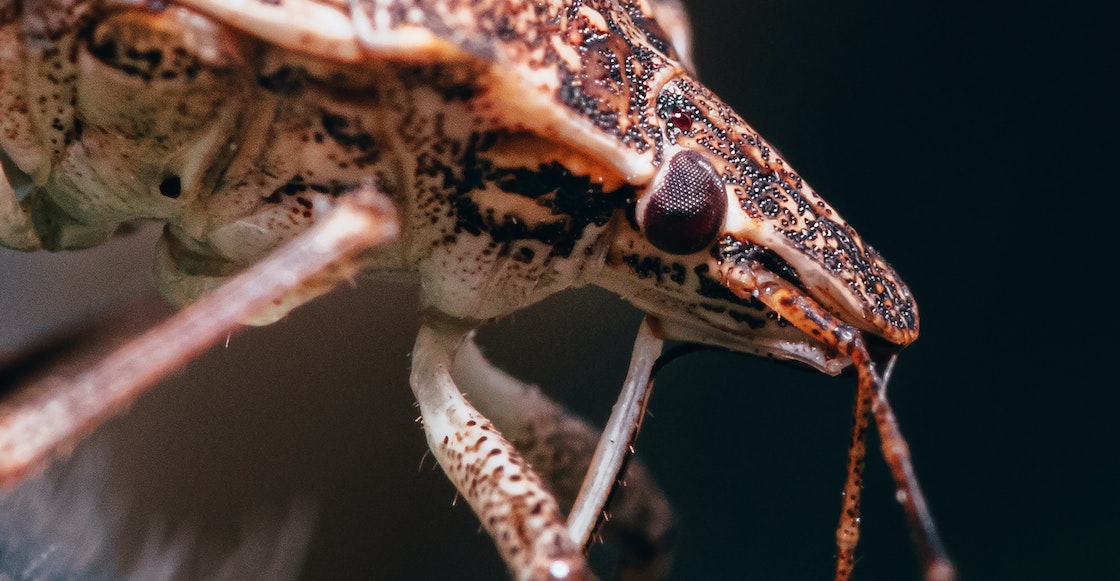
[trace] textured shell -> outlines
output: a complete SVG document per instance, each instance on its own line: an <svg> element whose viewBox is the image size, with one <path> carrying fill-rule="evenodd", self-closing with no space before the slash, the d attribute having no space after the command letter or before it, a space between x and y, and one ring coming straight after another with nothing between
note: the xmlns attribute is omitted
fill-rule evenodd
<svg viewBox="0 0 1120 581"><path fill-rule="evenodd" d="M501 104L507 124L559 140L610 163L633 184L649 181L659 158L662 129L652 106L659 86L684 70L672 40L687 42L688 32L677 0L616 2L612 0L513 2L498 0L360 0L353 14L343 2L307 0L183 0L178 2L279 46L329 60L354 64L371 59L419 62L478 60L490 65L490 100ZM659 22L671 22L669 34Z"/></svg>
<svg viewBox="0 0 1120 581"><path fill-rule="evenodd" d="M917 313L914 301L891 267L738 115L692 78L673 42L687 43L688 33L677 1L603 0L526 2L451 0L360 0L355 15L341 2L306 0L185 0L181 2L280 46L345 63L377 58L420 62L474 60L487 64L490 97L509 128L529 131L568 144L577 155L601 159L629 184L647 185L661 164L665 144L701 148L721 162L718 168L742 212L728 221L732 233L777 253L793 266L816 298L851 323L901 344L917 337ZM700 123L690 131L676 130L666 122L673 108L690 112ZM720 260L734 260L734 249Z"/></svg>
<svg viewBox="0 0 1120 581"><path fill-rule="evenodd" d="M452 316L481 320L506 315L567 287L592 284L615 292L657 318L666 337L802 361L834 374L847 362L835 349L802 333L736 283L740 264L766 269L791 282L845 322L902 345L917 337L917 307L897 275L754 129L692 76L684 50L689 32L675 0L567 2L408 0L354 2L299 0L183 0L159 4L137 0L43 0L0 9L0 108L0 149L34 184L25 199L0 190L0 244L23 248L76 248L98 244L131 219L157 219L169 224L157 255L157 281L167 298L188 303L307 227L341 193L369 180L398 204L403 240L373 256L370 271L419 277L427 305ZM633 218L635 205L682 149L702 154L726 186L728 214L713 243L692 255L671 254L652 246ZM311 289L278 308L277 315L327 289Z"/></svg>

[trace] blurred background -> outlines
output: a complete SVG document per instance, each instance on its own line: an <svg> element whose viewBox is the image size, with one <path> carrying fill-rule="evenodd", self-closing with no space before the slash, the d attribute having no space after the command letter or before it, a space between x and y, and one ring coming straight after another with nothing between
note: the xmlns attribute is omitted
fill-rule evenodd
<svg viewBox="0 0 1120 581"><path fill-rule="evenodd" d="M1114 284L1102 272L1115 265L1115 183L1100 176L1116 166L1104 74L1115 76L1115 55L1103 44L1105 20L1063 4L1038 14L1009 4L689 0L700 77L760 131L896 268L914 291L921 309L922 335L899 359L890 393L933 513L963 579L1101 579L1115 576L1114 552L1120 538L1116 404ZM105 499L122 524L114 532L118 550L152 530L188 531L201 547L229 548L252 519L279 519L294 506L315 506L314 530L304 565L303 579L502 579L504 567L475 519L425 453L407 380L408 355L417 326L415 288L363 280L299 310L275 326L241 332L153 392L99 434L109 445ZM681 531L673 579L821 579L830 578L854 382L731 354L699 353L676 360L661 372L637 448L679 512ZM622 380L640 314L605 293L581 288L483 329L479 341L498 364L596 422L604 422ZM154 232L145 231L90 252L58 256L0 253L0 354L145 292ZM868 462L858 580L917 579L916 560L886 467L873 447Z"/></svg>

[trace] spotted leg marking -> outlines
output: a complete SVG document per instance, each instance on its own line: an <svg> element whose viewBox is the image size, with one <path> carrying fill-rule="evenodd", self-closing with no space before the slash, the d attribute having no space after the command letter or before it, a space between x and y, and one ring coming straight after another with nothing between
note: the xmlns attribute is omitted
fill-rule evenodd
<svg viewBox="0 0 1120 581"><path fill-rule="evenodd" d="M836 581L850 580L855 561L855 550L859 535L859 508L869 411L874 415L882 444L883 453L895 481L897 498L902 504L921 557L926 581L950 581L955 578L955 571L940 539L914 472L908 448L886 396L886 380L878 374L861 332L829 313L804 292L753 261L722 265L722 272L731 290L744 298L753 296L801 330L850 357L858 377L857 391L842 514L837 533L838 547Z"/></svg>
<svg viewBox="0 0 1120 581"><path fill-rule="evenodd" d="M400 227L392 202L371 188L362 188L346 195L315 225L217 289L160 324L124 344L87 371L71 379L54 378L39 385L27 386L7 395L0 405L0 485L15 482L30 470L65 451L168 374L238 328L244 322L272 309L290 295L303 293L306 287L322 288L350 278L361 269L363 252L396 239Z"/></svg>
<svg viewBox="0 0 1120 581"><path fill-rule="evenodd" d="M544 394L538 387L526 384L492 365L469 337L458 350L452 373L458 385L480 411L490 418L542 477L563 508L573 507L601 436L599 430L586 421L573 415ZM622 484L611 496L609 515L602 529L603 536L621 549L617 578L627 581L650 581L665 578L672 557L676 528L676 519L668 500L643 465L632 458L620 479Z"/></svg>
<svg viewBox="0 0 1120 581"><path fill-rule="evenodd" d="M518 581L570 580L591 578L579 547L570 541L558 501L545 487L540 477L493 424L466 400L450 374L455 353L469 331L435 316L422 324L413 352L410 382L418 401L429 446L448 477L477 514Z"/></svg>

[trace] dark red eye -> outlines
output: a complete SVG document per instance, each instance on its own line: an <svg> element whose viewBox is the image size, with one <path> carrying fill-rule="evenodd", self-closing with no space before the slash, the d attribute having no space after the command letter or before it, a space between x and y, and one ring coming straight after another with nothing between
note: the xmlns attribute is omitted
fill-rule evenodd
<svg viewBox="0 0 1120 581"><path fill-rule="evenodd" d="M636 210L639 223L648 240L657 248L673 254L689 254L701 250L712 242L723 224L727 209L727 199L723 181L708 160L702 154L684 149L673 156L654 183L650 192L640 201Z"/></svg>

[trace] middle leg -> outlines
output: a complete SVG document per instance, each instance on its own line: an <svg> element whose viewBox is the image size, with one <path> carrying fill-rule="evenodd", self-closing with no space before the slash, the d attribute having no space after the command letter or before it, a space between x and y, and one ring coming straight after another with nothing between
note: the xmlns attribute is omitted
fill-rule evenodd
<svg viewBox="0 0 1120 581"><path fill-rule="evenodd" d="M459 387L470 399L518 449L529 464L538 472L557 499L562 510L568 512L575 505L600 440L600 430L551 399L538 387L524 383L491 364L469 337L459 349L451 372ZM676 529L676 518L669 502L650 474L638 460L632 459L617 477L621 485L612 492L608 517L604 519L601 535L620 550L617 578L627 581L651 581L665 577L671 561ZM613 482L617 474L611 473L608 478ZM569 513L568 526L573 524Z"/></svg>
<svg viewBox="0 0 1120 581"><path fill-rule="evenodd" d="M493 424L466 400L450 374L455 355L470 330L435 317L422 325L413 351L410 383L419 404L429 446L445 473L477 514L518 581L579 580L592 578L581 550L568 537L568 530L558 502L518 451Z"/></svg>

